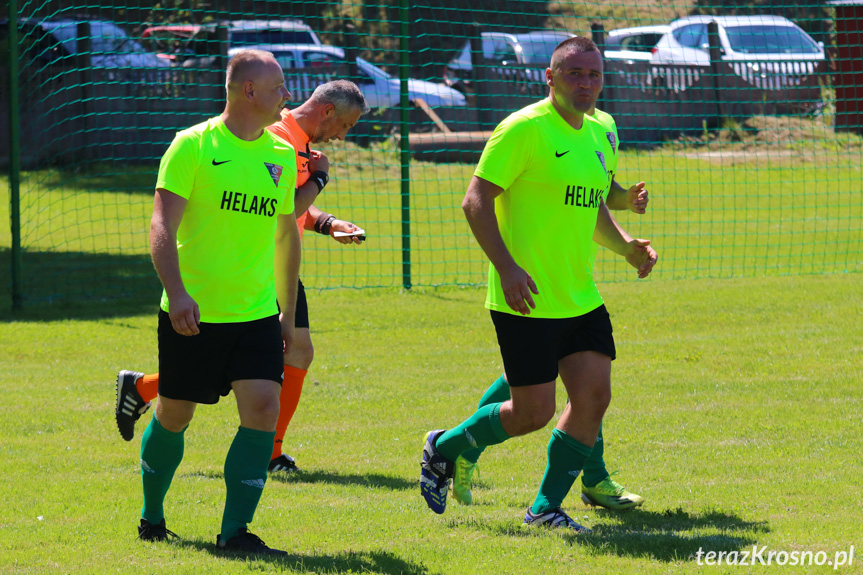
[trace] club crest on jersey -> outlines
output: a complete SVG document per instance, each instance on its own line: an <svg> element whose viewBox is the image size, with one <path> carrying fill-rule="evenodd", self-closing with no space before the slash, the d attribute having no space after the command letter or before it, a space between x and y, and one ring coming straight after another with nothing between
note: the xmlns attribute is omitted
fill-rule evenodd
<svg viewBox="0 0 863 575"><path fill-rule="evenodd" d="M606 132L606 136L611 146L613 152L617 153L616 152L617 143L616 138L613 132Z"/></svg>
<svg viewBox="0 0 863 575"><path fill-rule="evenodd" d="M607 171L604 154L600 151L596 151L597 156L602 165L603 169L607 174Z"/></svg>
<svg viewBox="0 0 863 575"><path fill-rule="evenodd" d="M266 166L271 177L274 183L277 188L284 168L280 165L265 162L265 166Z"/></svg>

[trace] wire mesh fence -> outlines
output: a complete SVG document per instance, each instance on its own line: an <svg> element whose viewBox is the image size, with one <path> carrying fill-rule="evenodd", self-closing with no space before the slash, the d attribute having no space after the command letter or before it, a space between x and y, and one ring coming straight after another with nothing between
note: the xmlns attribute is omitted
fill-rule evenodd
<svg viewBox="0 0 863 575"><path fill-rule="evenodd" d="M604 54L604 88L597 106L616 119L619 160L615 179L624 187L645 180L651 200L645 216L622 210L614 215L633 236L650 238L661 255L657 278L727 277L862 271L863 204L861 122L863 90L863 1L782 3L696 0L602 2L515 0L495 1L418 0L317 2L171 0L162 4L17 0L2 24L4 65L0 104L11 113L0 116L0 154L10 167L12 241L10 287L17 303L62 299L119 298L159 291L148 253L148 227L158 161L176 132L220 113L225 103L225 64L237 50L252 46L271 50L282 65L295 107L320 83L340 77L356 81L372 107L344 141L320 146L331 160L331 181L315 205L367 230L367 240L361 247L346 247L326 237L306 233L302 277L308 289L484 284L487 262L461 214L460 202L491 129L507 115L548 95L545 72L555 45L573 35L592 37ZM625 263L601 250L596 267L601 282L631 278ZM567 225L563 213L549 215L549 225Z"/></svg>

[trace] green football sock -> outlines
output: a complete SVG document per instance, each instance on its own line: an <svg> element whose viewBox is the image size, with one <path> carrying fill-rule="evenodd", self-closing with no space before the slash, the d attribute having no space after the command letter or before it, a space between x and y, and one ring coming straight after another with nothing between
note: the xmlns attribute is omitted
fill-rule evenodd
<svg viewBox="0 0 863 575"><path fill-rule="evenodd" d="M445 432L438 438L436 445L438 452L449 460L453 461L464 452L472 448L483 447L500 443L510 438L501 424L499 412L501 403L493 403L480 408L468 419L456 427Z"/></svg>
<svg viewBox="0 0 863 575"><path fill-rule="evenodd" d="M548 464L540 486L539 492L531 508L534 514L541 514L559 508L579 474L586 459L593 449L581 443L564 432L555 428L548 446Z"/></svg>
<svg viewBox="0 0 863 575"><path fill-rule="evenodd" d="M604 445L602 431L602 426L601 426L591 454L584 463L582 480L584 485L592 488L609 476L603 457Z"/></svg>
<svg viewBox="0 0 863 575"><path fill-rule="evenodd" d="M170 486L175 472L183 457L184 451L184 437L185 429L177 433L164 429L154 415L151 420L142 437L141 450L141 467L144 501L142 512L142 518L153 524L159 524L164 518L164 510L163 505L165 497Z"/></svg>
<svg viewBox="0 0 863 575"><path fill-rule="evenodd" d="M511 396L509 385L505 378L505 374L502 374L498 379L494 381L482 397L479 403L479 408L494 403L501 403L509 400ZM476 463L486 446L469 449L461 454L462 457L472 463Z"/></svg>
<svg viewBox="0 0 863 575"><path fill-rule="evenodd" d="M221 527L221 540L226 541L235 536L240 528L245 528L252 520L266 482L269 463L276 431L268 432L239 427L236 435L225 460L224 475L227 493L225 507Z"/></svg>

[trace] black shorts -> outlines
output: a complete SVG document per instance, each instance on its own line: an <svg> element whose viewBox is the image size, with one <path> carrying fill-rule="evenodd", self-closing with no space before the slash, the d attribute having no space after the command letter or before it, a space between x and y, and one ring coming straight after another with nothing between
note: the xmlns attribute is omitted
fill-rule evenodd
<svg viewBox="0 0 863 575"><path fill-rule="evenodd" d="M237 323L199 323L200 333L194 336L179 335L173 328L168 314L160 309L158 329L159 367L159 394L167 398L190 401L203 404L216 404L221 396L228 396L233 380L260 379L282 382L284 369L283 362L283 343L280 324L276 315L254 321Z"/></svg>
<svg viewBox="0 0 863 575"><path fill-rule="evenodd" d="M299 280L298 287L295 315L295 328L304 328L308 329L310 326L307 299L303 283Z"/></svg>
<svg viewBox="0 0 863 575"><path fill-rule="evenodd" d="M512 387L535 385L554 381L558 375L558 362L571 354L586 351L596 351L615 359L616 353L610 318L606 309L604 305L588 313L574 318L556 319L538 318L491 311L491 316L495 327L508 382Z"/></svg>
<svg viewBox="0 0 863 575"><path fill-rule="evenodd" d="M297 299L295 313L295 328L302 328L309 329L310 325L308 311L308 306L304 286L301 281L298 280L298 286ZM277 301L277 307L280 309Z"/></svg>

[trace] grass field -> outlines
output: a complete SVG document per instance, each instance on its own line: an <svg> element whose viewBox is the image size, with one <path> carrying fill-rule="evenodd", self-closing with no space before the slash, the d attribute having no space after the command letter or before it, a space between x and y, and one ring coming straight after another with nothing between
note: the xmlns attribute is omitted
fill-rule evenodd
<svg viewBox="0 0 863 575"><path fill-rule="evenodd" d="M549 429L487 450L472 508L452 503L443 517L426 510L417 485L421 441L426 430L455 425L472 412L479 397L503 369L480 287L309 291L316 357L285 445L305 471L270 479L252 528L269 543L292 553L285 562L241 561L216 555L213 546L224 499L222 464L237 422L232 398L200 411L187 436L186 456L167 500L168 527L182 536L173 544L145 544L135 539L141 503L138 441L122 442L113 422L114 378L118 369L156 370L155 323L157 291L145 257L148 190L141 173L96 178L52 172L28 174L41 193L26 206L38 225L28 227L28 285L42 295L78 280L92 298L85 302L43 302L12 312L7 296L0 300L0 446L4 484L0 514L0 573L245 573L256 572L429 574L518 573L862 573L859 555L851 566L699 566L694 554L705 551L825 552L825 560L863 545L858 504L863 438L863 273L861 251L860 155L813 148L764 156L751 151L746 162L708 147L623 155L624 181L639 175L654 182L650 216L621 216L633 233L653 238L662 259L654 277L645 281L604 257L597 264L610 282L600 286L614 321L619 357L614 366L614 398L604 425L609 470L620 469L619 480L648 500L643 509L621 514L588 509L573 495L563 505L596 532L588 538L520 527L520 521L542 475ZM303 276L327 280L325 265L333 266L336 285L360 270L388 270L399 262L392 211L398 211L397 172L380 156L335 159L338 165L379 163L380 188L364 189L353 165L329 197L337 208L384 227L376 241L348 256L309 240ZM484 266L477 247L465 236L457 206L468 167L424 165L414 170L419 221L420 269L451 271L464 283L483 282ZM0 266L8 271L9 233L0 229ZM9 221L5 182L0 182L0 221ZM367 272L354 285L371 285L381 277Z"/></svg>
<svg viewBox="0 0 863 575"><path fill-rule="evenodd" d="M543 468L549 429L487 450L473 508L452 503L443 517L431 513L420 498L416 479L422 436L427 429L454 425L472 411L481 392L502 369L480 289L324 291L310 294L317 357L286 443L304 472L270 479L253 526L270 543L291 550L287 562L239 561L219 557L212 548L223 501L222 463L236 423L232 399L200 411L187 436L186 456L167 500L168 526L182 536L175 544L145 544L134 538L141 501L137 441L123 443L113 423L113 378L119 368L156 369L153 304L132 312L90 309L98 319L78 320L31 312L21 319L4 310L0 340L0 437L4 482L0 521L0 573L248 573L257 571L413 574L493 573L691 573L699 569L692 556L699 550L730 551L762 546L775 551L841 551L862 545L858 501L863 430L861 274L788 278L628 282L602 287L615 324L620 356L614 367L614 397L605 425L609 468L621 470L620 479L648 499L643 509L621 514L587 509L572 495L564 506L596 531L586 538L519 527L521 514L532 500ZM702 566L709 573L752 572L753 568ZM825 568L782 568L794 573L831 572ZM861 572L858 563L840 572Z"/></svg>
<svg viewBox="0 0 863 575"><path fill-rule="evenodd" d="M700 140L662 147L649 152L623 149L617 180L625 184L646 180L652 198L647 216L618 212L617 217L634 236L651 238L663 259L655 272L656 279L752 277L863 271L863 197L860 183L863 178L863 140L859 136L833 135L818 122L786 118L761 118L766 126L744 127L740 141ZM76 298L114 298L147 294L158 288L149 260L147 240L155 175L153 166L124 167L92 166L89 171L44 171L25 173L22 179L22 243L28 251L23 260L25 292L31 301L55 300L65 292ZM369 239L362 248L350 249L312 233L306 234L303 279L312 288L402 286L402 222L399 159L391 144L369 149L339 144L326 149L334 165L332 181L317 202L320 207L365 228ZM415 286L474 285L486 282L486 262L467 226L460 206L473 166L414 162L411 169L410 222L411 283ZM630 274L624 262L600 250L596 274L602 282L628 280ZM550 219L548 225L566 225L564 213L558 221ZM52 282L39 281L46 273L56 279Z"/></svg>

